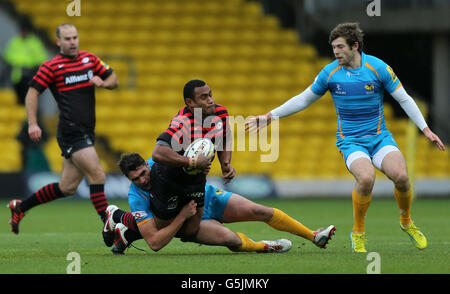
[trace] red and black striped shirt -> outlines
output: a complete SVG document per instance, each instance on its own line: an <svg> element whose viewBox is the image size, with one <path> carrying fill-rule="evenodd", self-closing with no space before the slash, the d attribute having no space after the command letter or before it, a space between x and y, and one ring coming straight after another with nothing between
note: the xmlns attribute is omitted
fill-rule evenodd
<svg viewBox="0 0 450 294"><path fill-rule="evenodd" d="M60 113L60 123L73 123L78 124L90 130L94 130L95 126L95 88L94 84L90 82L93 76L98 76L104 80L112 73L112 69L93 54L85 51L79 51L77 57L73 58L60 53L50 60L43 63L28 85L42 93L46 88L50 89L57 103Z"/></svg>
<svg viewBox="0 0 450 294"><path fill-rule="evenodd" d="M215 104L215 114L205 117L203 117L201 109L194 110L194 114L187 106L181 109L172 119L168 128L159 136L157 140L166 142L176 151L181 154L183 154L185 149L196 139L201 138L209 138L214 144L217 151L231 150L230 146L232 138L228 119L228 113L226 108L221 105Z"/></svg>

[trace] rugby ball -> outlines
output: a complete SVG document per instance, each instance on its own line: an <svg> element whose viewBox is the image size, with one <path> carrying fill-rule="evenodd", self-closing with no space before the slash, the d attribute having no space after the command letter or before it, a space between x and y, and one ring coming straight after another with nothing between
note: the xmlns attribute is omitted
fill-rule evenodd
<svg viewBox="0 0 450 294"><path fill-rule="evenodd" d="M203 155L207 157L215 153L215 149L214 145L210 139L206 138L198 138L192 142L184 152L184 156L191 158L195 158L198 154L203 153ZM186 173L190 175L194 175L198 174L202 172L203 171L198 169L192 168L188 168L184 167L183 169ZM211 162L214 158L214 155L210 160Z"/></svg>

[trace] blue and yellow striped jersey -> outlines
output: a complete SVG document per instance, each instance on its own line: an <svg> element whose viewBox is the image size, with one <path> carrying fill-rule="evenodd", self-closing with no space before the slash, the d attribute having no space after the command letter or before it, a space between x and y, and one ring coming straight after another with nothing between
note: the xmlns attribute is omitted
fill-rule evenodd
<svg viewBox="0 0 450 294"><path fill-rule="evenodd" d="M335 104L337 119L337 138L354 137L361 137L378 134L386 129L383 110L383 104L384 88L387 92L391 93L401 86L401 83L393 71L391 67L381 60L373 56L362 53L362 66L355 69L348 69L340 65L337 60L329 64L322 69L311 86L311 90L318 95L323 95L329 90Z"/></svg>

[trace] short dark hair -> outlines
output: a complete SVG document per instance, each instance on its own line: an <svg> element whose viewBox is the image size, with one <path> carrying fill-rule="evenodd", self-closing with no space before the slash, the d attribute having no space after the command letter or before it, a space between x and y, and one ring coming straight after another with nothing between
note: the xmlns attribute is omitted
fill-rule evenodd
<svg viewBox="0 0 450 294"><path fill-rule="evenodd" d="M335 39L342 37L346 40L347 44L352 47L356 41L358 45L358 50L361 54L363 47L363 40L364 34L357 22L353 23L348 22L346 23L342 23L338 25L330 32L329 38L329 42L330 46Z"/></svg>
<svg viewBox="0 0 450 294"><path fill-rule="evenodd" d="M146 165L146 161L137 153L124 153L122 154L121 154L120 158L117 164L124 175L128 177L128 173L131 171L137 170L140 166Z"/></svg>
<svg viewBox="0 0 450 294"><path fill-rule="evenodd" d="M196 79L192 80L191 80L185 84L183 91L183 95L184 99L189 98L195 99L195 88L204 86L206 83L204 81Z"/></svg>
<svg viewBox="0 0 450 294"><path fill-rule="evenodd" d="M60 36L61 27L74 27L75 29L75 25L69 23L66 23L59 25L56 30L56 35L59 40Z"/></svg>

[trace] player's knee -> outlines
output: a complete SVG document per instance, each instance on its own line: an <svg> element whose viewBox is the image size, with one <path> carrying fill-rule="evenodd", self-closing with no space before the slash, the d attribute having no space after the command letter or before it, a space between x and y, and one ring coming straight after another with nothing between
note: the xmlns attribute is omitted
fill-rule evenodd
<svg viewBox="0 0 450 294"><path fill-rule="evenodd" d="M372 191L375 181L375 175L369 174L364 174L366 175L361 175L357 180L362 190L369 192Z"/></svg>
<svg viewBox="0 0 450 294"><path fill-rule="evenodd" d="M88 175L88 179L91 184L104 184L106 180L106 176L102 167L100 166L99 166Z"/></svg>
<svg viewBox="0 0 450 294"><path fill-rule="evenodd" d="M64 197L74 195L77 191L78 185L72 183L67 185L59 183L59 187L61 191L64 196Z"/></svg>
<svg viewBox="0 0 450 294"><path fill-rule="evenodd" d="M249 207L249 214L252 215L254 220L262 221L266 221L270 220L273 215L273 209L270 208L262 205L256 204Z"/></svg>
<svg viewBox="0 0 450 294"><path fill-rule="evenodd" d="M242 242L241 240L236 233L230 232L228 233L223 235L223 245L227 247L231 250L236 250L242 246Z"/></svg>
<svg viewBox="0 0 450 294"><path fill-rule="evenodd" d="M393 181L396 187L403 188L407 190L408 187L409 189L409 179L408 175L406 171L399 171L393 175L392 178Z"/></svg>

